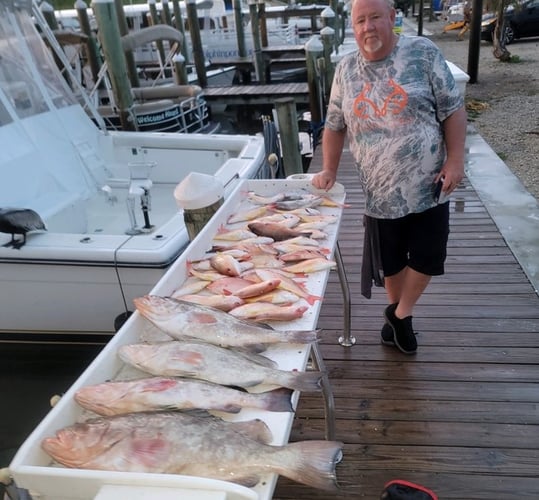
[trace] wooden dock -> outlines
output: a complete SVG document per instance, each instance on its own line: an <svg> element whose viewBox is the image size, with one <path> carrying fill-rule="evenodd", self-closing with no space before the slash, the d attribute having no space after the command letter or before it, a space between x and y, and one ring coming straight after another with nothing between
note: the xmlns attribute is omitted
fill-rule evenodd
<svg viewBox="0 0 539 500"><path fill-rule="evenodd" d="M252 105L273 104L277 98L292 97L297 104L309 104L309 92L307 83L301 82L299 83L291 83L260 85L239 85L224 87L206 87L203 92L204 97L209 104L216 102L229 105Z"/></svg>
<svg viewBox="0 0 539 500"><path fill-rule="evenodd" d="M466 179L454 195L451 204L451 230L445 276L434 278L415 310L414 326L417 331L419 348L415 356L407 356L379 342L386 299L383 289L374 288L370 301L360 295L360 270L363 238L362 219L363 197L350 155L345 153L337 179L346 186L349 207L344 211L339 244L349 282L352 299L352 335L357 342L351 347L342 347L337 340L342 335L343 315L342 295L337 273L330 277L319 320L323 333L321 348L335 396L336 416L336 437L344 443L344 459L336 468L341 490L335 494L306 487L280 477L274 496L274 500L378 499L385 482L397 478L417 482L432 489L444 500L513 500L539 497L539 297L470 182ZM324 411L321 395L302 393L290 441L324 438ZM321 161L319 148L315 153L310 172L318 171Z"/></svg>

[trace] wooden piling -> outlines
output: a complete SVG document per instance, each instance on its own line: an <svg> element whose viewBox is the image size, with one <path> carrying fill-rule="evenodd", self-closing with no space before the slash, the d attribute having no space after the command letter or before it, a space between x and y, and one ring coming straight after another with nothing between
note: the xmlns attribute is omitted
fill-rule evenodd
<svg viewBox="0 0 539 500"><path fill-rule="evenodd" d="M112 86L119 110L119 116L123 130L128 130L132 131L137 130L137 124L132 110L133 104L133 99L127 71L126 62L122 48L121 39L114 0L93 0L92 5L99 31L102 48L108 68Z"/></svg>
<svg viewBox="0 0 539 500"><path fill-rule="evenodd" d="M324 67L324 96L327 103L328 101L334 74L334 65L330 58L333 51L335 31L327 25L321 30L320 35L323 47Z"/></svg>
<svg viewBox="0 0 539 500"><path fill-rule="evenodd" d="M180 49L183 56L185 60L185 64L188 64L190 59L186 40L184 23L179 3L179 0L172 0L173 6L174 17L174 21L175 26L182 34L184 42L181 45Z"/></svg>
<svg viewBox="0 0 539 500"><path fill-rule="evenodd" d="M305 45L307 72L307 80L309 91L309 96L311 116L312 121L316 124L320 123L322 119L321 88L318 75L317 65L317 61L323 54L323 48L322 44L317 36L313 36Z"/></svg>
<svg viewBox="0 0 539 500"><path fill-rule="evenodd" d="M94 34L91 28L87 10L88 6L84 0L76 0L74 6L77 12L77 16L81 30L87 37L86 48L88 60L94 83L98 81L99 72L102 66L103 62ZM104 88L104 84L102 80L97 87Z"/></svg>
<svg viewBox="0 0 539 500"><path fill-rule="evenodd" d="M132 87L139 87L140 85L137 68L135 61L134 55L132 51L125 51L125 56L128 74L130 82ZM121 36L128 35L129 31L122 0L115 0L115 5L118 22L119 31Z"/></svg>
<svg viewBox="0 0 539 500"><path fill-rule="evenodd" d="M249 8L251 24L251 29L253 38L255 70L257 79L260 83L267 83L267 81L264 60L261 48L261 44L259 24L257 0L249 0Z"/></svg>
<svg viewBox="0 0 539 500"><path fill-rule="evenodd" d="M191 40L194 61L198 79L198 85L203 88L208 87L204 53L202 44L196 4L196 0L186 0L186 6L188 23Z"/></svg>
<svg viewBox="0 0 539 500"><path fill-rule="evenodd" d="M162 24L161 19L157 12L156 0L148 0L149 10L152 22L152 25ZM155 42L162 64L165 64L166 56L164 46L162 40L158 40ZM115 0L120 1L122 0Z"/></svg>
<svg viewBox="0 0 539 500"><path fill-rule="evenodd" d="M234 17L235 21L235 26L238 48L238 53L241 58L247 57L247 53L246 49L244 29L242 17L241 6L241 0L233 0Z"/></svg>
<svg viewBox="0 0 539 500"><path fill-rule="evenodd" d="M301 157L299 139L299 131L297 114L295 102L293 98L281 98L275 100L275 103L279 127L285 176L303 173L303 167Z"/></svg>

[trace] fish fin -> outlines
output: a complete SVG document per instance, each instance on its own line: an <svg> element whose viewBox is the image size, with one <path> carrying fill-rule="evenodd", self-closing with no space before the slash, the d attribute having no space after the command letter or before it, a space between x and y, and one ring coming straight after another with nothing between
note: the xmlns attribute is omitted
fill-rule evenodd
<svg viewBox="0 0 539 500"><path fill-rule="evenodd" d="M269 368L277 368L278 364L274 361L264 356L246 349L241 349L235 348L234 350L237 354L241 355L250 361L264 367Z"/></svg>
<svg viewBox="0 0 539 500"><path fill-rule="evenodd" d="M292 388L304 392L320 392L322 389L321 382L324 375L322 372L316 371L309 371L305 372L291 372L290 383L290 388Z"/></svg>
<svg viewBox="0 0 539 500"><path fill-rule="evenodd" d="M230 232L224 225L225 224L221 224L218 228L217 230L217 234L224 234Z"/></svg>
<svg viewBox="0 0 539 500"><path fill-rule="evenodd" d="M260 396L264 402L263 409L274 412L293 412L294 410L291 402L291 398L293 391L289 389L285 388L279 388L265 393L261 393Z"/></svg>
<svg viewBox="0 0 539 500"><path fill-rule="evenodd" d="M238 476L238 472L234 470L234 478L233 482L242 486L244 486L248 488L251 488L257 485L260 480L260 478L258 475L254 475Z"/></svg>
<svg viewBox="0 0 539 500"><path fill-rule="evenodd" d="M235 432L245 435L251 439L263 444L269 444L273 438L271 430L263 420L259 419L253 419L253 420L238 422L230 422Z"/></svg>
<svg viewBox="0 0 539 500"><path fill-rule="evenodd" d="M322 490L335 492L339 490L336 474L336 464L342 460L342 453L343 443L334 441L328 441L317 440L313 441L301 441L289 444L285 447L288 452L293 454L295 459L292 465L287 463L288 467L283 467L280 473L284 476L303 484Z"/></svg>

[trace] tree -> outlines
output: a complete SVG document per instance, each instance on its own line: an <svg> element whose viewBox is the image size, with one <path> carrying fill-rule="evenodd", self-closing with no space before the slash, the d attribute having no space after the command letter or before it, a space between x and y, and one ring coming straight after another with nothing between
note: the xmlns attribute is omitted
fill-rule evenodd
<svg viewBox="0 0 539 500"><path fill-rule="evenodd" d="M502 62L509 62L511 59L511 54L506 47L505 29L504 20L504 14L507 7L513 1L509 0L497 0L493 3L496 10L496 16L497 18L495 28L493 32L493 55Z"/></svg>

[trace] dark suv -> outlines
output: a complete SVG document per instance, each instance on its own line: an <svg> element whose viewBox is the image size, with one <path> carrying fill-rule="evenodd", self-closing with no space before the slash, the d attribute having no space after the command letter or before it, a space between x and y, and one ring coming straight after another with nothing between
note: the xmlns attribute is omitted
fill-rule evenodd
<svg viewBox="0 0 539 500"><path fill-rule="evenodd" d="M505 43L508 44L519 38L539 36L539 0L526 0L514 6L510 4L507 8L504 15L504 24L503 35L505 38ZM496 22L496 15L493 13L486 13L482 16L481 33L481 39L488 41L492 41Z"/></svg>

